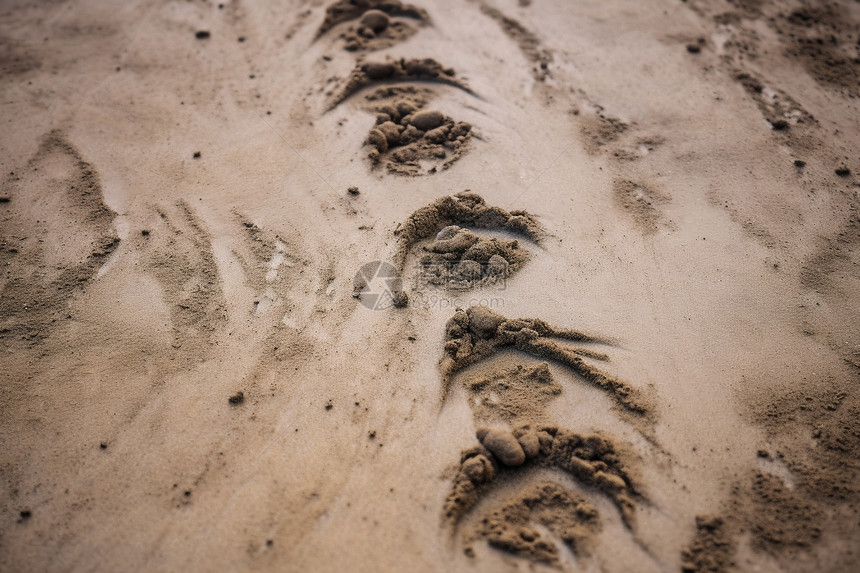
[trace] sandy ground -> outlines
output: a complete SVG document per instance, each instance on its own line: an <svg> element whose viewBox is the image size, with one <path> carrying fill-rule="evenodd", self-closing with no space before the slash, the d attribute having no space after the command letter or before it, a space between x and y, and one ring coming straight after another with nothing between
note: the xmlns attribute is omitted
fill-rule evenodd
<svg viewBox="0 0 860 573"><path fill-rule="evenodd" d="M860 545L860 196L860 3L848 0L458 1L370 2L127 1L7 2L0 5L0 266L0 571L555 571L857 571Z"/></svg>

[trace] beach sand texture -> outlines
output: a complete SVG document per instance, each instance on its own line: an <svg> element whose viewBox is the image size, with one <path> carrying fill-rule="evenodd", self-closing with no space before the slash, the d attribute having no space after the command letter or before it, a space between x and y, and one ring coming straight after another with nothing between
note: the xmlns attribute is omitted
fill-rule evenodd
<svg viewBox="0 0 860 573"><path fill-rule="evenodd" d="M0 10L0 571L857 571L860 558L860 3L849 0L423 0L41 1L7 0Z"/></svg>

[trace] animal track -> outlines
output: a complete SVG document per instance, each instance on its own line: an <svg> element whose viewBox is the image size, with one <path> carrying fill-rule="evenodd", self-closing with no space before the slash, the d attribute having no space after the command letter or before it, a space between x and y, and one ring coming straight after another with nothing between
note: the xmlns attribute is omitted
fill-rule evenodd
<svg viewBox="0 0 860 573"><path fill-rule="evenodd" d="M449 167L467 150L472 133L472 125L456 121L437 110L425 109L427 97L404 97L409 90L390 90L386 96L384 90L377 90L371 100L386 100L376 106L377 118L364 144L371 147L368 156L374 166L384 165L388 173L413 176L436 173ZM424 24L429 18L424 10L392 0L374 0L364 1L342 0L328 7L325 20L319 30L318 37L339 23L361 19L341 35L348 51L373 50L388 47L414 34L417 29L403 21L392 21L391 16L406 16ZM374 84L412 82L436 82L454 86L471 93L468 87L458 79L453 69L444 67L433 58L365 62L357 65L329 106L331 110L361 89ZM413 93L418 94L418 89L412 88Z"/></svg>
<svg viewBox="0 0 860 573"><path fill-rule="evenodd" d="M417 32L417 28L406 20L414 20L420 25L425 25L429 20L425 11L419 8L389 1L379 2L364 2L362 6L347 0L329 6L325 19L317 35L319 37L339 24L353 20L359 20L338 35L344 43L344 49L348 51L370 51L384 49L409 38Z"/></svg>
<svg viewBox="0 0 860 573"><path fill-rule="evenodd" d="M366 143L373 147L367 155L374 165L385 165L389 173L401 175L421 175L446 169L461 157L468 147L471 136L471 125L464 122L457 122L435 110L423 109L422 98L399 97L379 104L375 108L377 115L375 126L369 132Z"/></svg>
<svg viewBox="0 0 860 573"><path fill-rule="evenodd" d="M529 62L533 63L532 74L536 81L545 81L550 75L548 67L553 60L553 54L542 46L539 38L516 20L506 16L497 9L480 2L481 12L495 21L509 38L516 43L522 54Z"/></svg>
<svg viewBox="0 0 860 573"><path fill-rule="evenodd" d="M120 242L113 230L114 212L105 205L99 176L94 167L83 159L61 131L54 130L44 136L37 151L22 173L11 173L6 185L11 199L0 232L0 259L5 275L0 292L0 339L9 337L37 341L45 339L56 322L67 318L66 302L91 282ZM39 189L37 194L29 189Z"/></svg>
<svg viewBox="0 0 860 573"><path fill-rule="evenodd" d="M508 319L484 307L474 306L466 310L458 310L446 325L445 352L440 364L443 380L443 396L447 396L448 390L454 374L468 366L486 359L505 348L513 348L534 356L558 362L582 378L608 393L625 413L639 418L651 415L652 406L639 391L585 363L583 357L604 361L608 360L607 355L584 348L559 343L560 340L589 344L611 344L607 341L572 330L555 329L538 319Z"/></svg>
<svg viewBox="0 0 860 573"><path fill-rule="evenodd" d="M380 62L367 62L357 65L338 94L328 108L332 109L363 88L376 84L414 82L432 82L446 84L463 90L471 94L472 92L464 82L458 79L454 69L445 67L431 57L421 59L412 59L388 60Z"/></svg>
<svg viewBox="0 0 860 573"><path fill-rule="evenodd" d="M476 432L481 445L464 451L444 507L444 516L451 531L456 534L464 517L474 509L479 500L487 495L495 485L526 479L530 471L539 468L559 470L584 486L593 489L609 498L617 508L624 524L632 530L635 519L635 500L644 500L633 477L633 462L609 440L599 435L584 435L554 426L520 425L511 431L481 428ZM542 482L526 488L481 519L471 532L465 534L467 555L471 552L470 542L482 537L499 547L538 561L554 564L558 557L552 546L531 534L516 542L512 532L529 531L529 517L549 519L561 529L555 531L575 552L579 544L599 529L597 511L583 499L558 485Z"/></svg>
<svg viewBox="0 0 860 573"><path fill-rule="evenodd" d="M518 424L512 431L482 428L476 433L481 445L464 453L443 511L453 532L458 530L462 519L496 485L530 479L531 470L560 472L608 497L618 509L624 524L632 529L636 499L643 499L629 472L629 463L612 442L598 435L582 435L543 423L548 403L563 391L553 378L547 362L527 366L514 358L472 375L464 381L474 417L480 421L499 420ZM398 243L394 268L385 271L394 306L406 306L408 299L401 285L407 259L415 246L424 242L418 261L417 288L439 287L450 290L466 290L490 285L514 274L530 259L519 241L479 235L476 230L510 233L540 244L546 233L531 214L488 206L480 196L468 192L442 198L414 212L394 233ZM472 125L454 120L428 105L434 93L417 82L442 83L473 93L455 72L433 59L426 58L359 62L330 103L330 110L365 88L375 88L364 100L377 117L365 141L370 161L393 175L424 175L446 169L466 151L472 135ZM588 364L585 360L609 361L606 355L585 346L611 343L573 330L556 329L537 319L509 319L479 306L457 311L446 325L444 354L440 362L444 401L455 374L504 350L514 349L561 365L611 396L624 417L635 422L650 422L653 408L640 391ZM559 547L549 537L555 537L577 555L588 555L591 540L602 527L596 507L563 485L542 479L526 485L488 511L464 535L467 555L477 540L537 563L560 565ZM396 3L341 1L329 7L318 37L340 24L357 20L339 36L349 51L372 50L389 46L416 32L408 23L391 21L396 9L415 10L410 16L422 24L427 20L423 11ZM496 22L533 65L532 74L536 81L546 81L553 57L534 34L494 8L479 1L481 11ZM620 181L615 192L621 206L652 227L661 220L651 205L662 197L653 192L645 197ZM593 152L613 141L627 129L626 123L598 122ZM354 281L354 296L361 297L370 278L361 276Z"/></svg>
<svg viewBox="0 0 860 573"><path fill-rule="evenodd" d="M402 276L410 250L419 242L435 237L425 250L426 254L420 261L418 284L468 288L489 284L518 270L529 257L516 241L501 241L497 239L480 237L463 227L501 231L520 235L539 244L545 235L544 229L531 214L520 210L508 212L498 207L488 206L481 196L466 191L453 196L444 197L414 212L394 233L398 241L395 265Z"/></svg>
<svg viewBox="0 0 860 573"><path fill-rule="evenodd" d="M178 349L182 341L190 342L193 349L201 351L209 347L210 337L227 321L226 304L218 271L212 250L210 235L185 201L179 201L169 209L161 208L157 209L159 220L150 233L146 267L161 283L165 299L169 306L174 333L174 347Z"/></svg>
<svg viewBox="0 0 860 573"><path fill-rule="evenodd" d="M399 17L412 19L423 23L428 21L429 17L424 9L408 4L404 4L396 0L340 0L327 7L325 18L317 33L317 39L339 24L360 19L360 26L365 27L378 34L377 29L381 20L380 14L386 18Z"/></svg>
<svg viewBox="0 0 860 573"><path fill-rule="evenodd" d="M467 290L495 283L513 274L528 258L526 252L522 250L516 240L504 241L494 238L481 237L466 229L453 225L441 230L430 244L424 248L426 254L421 257L419 264L420 272L417 288L428 287L442 287L452 290Z"/></svg>

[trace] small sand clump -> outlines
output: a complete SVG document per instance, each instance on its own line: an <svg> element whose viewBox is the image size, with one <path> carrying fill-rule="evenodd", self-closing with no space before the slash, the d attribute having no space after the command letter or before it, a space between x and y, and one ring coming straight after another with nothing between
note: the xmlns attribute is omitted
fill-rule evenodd
<svg viewBox="0 0 860 573"><path fill-rule="evenodd" d="M370 148L368 156L374 166L384 166L390 174L413 176L431 174L448 168L467 151L471 137L471 125L464 122L457 122L436 110L419 110L415 103L406 99L398 99L378 106L375 126L371 129L365 142ZM370 73L381 73L385 72L370 68Z"/></svg>
<svg viewBox="0 0 860 573"><path fill-rule="evenodd" d="M481 442L500 462L507 466L518 466L523 464L526 460L526 456L521 445L511 432L498 429L491 429L482 434Z"/></svg>

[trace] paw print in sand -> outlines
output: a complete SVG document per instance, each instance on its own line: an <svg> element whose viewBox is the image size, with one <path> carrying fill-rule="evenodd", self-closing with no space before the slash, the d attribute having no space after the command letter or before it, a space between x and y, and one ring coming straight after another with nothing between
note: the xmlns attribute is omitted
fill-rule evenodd
<svg viewBox="0 0 860 573"><path fill-rule="evenodd" d="M587 348L581 345L610 345L609 341L572 330L554 328L539 319L509 319L483 306L473 306L466 310L458 310L446 325L444 355L439 364L443 380L443 396L447 395L454 374L468 366L489 358L504 349L511 348L538 358L554 361L567 368L580 378L608 393L615 401L620 412L631 421L647 421L654 408L643 393L624 382L603 372L586 362L585 358L601 361L610 360L606 354Z"/></svg>
<svg viewBox="0 0 860 573"><path fill-rule="evenodd" d="M583 433L546 422L548 404L565 390L553 378L548 362L558 364L613 397L617 414L636 428L647 439L653 439L653 406L642 391L597 369L585 360L609 361L608 356L591 348L595 346L611 346L610 341L577 331L552 327L540 319L509 319L485 307L475 306L456 312L446 325L445 350L440 363L445 399L456 374L470 366L486 362L490 365L469 376L463 382L477 426L478 445L463 452L444 505L444 518L453 537L461 535L465 554L475 558L475 544L483 540L488 546L537 563L561 568L563 561L563 547L577 558L589 557L595 536L604 528L603 517L588 496L603 496L615 506L622 528L635 535L636 504L647 502L637 479L639 461L626 444L620 444L599 433ZM531 365L524 363L520 353L547 360ZM508 350L517 351L489 360Z"/></svg>
<svg viewBox="0 0 860 573"><path fill-rule="evenodd" d="M447 169L468 150L473 131L470 123L458 121L427 105L435 94L431 89L419 87L416 83L441 83L457 87L468 92L467 86L457 78L453 69L443 67L432 58L367 62L357 66L331 105L332 109L358 91L368 87L377 87L366 99L368 111L375 115L375 121L364 142L367 149L367 156L373 167L384 167L389 174L413 176L431 174Z"/></svg>
<svg viewBox="0 0 860 573"><path fill-rule="evenodd" d="M570 488L545 477L546 471L571 479L580 486L608 498L617 509L625 527L631 530L635 527L636 503L645 500L635 479L636 461L605 437L594 434L582 434L556 426L524 424L510 430L481 428L476 434L480 444L463 452L444 506L444 518L452 535L462 530L465 554L474 556L474 542L484 539L491 546L523 558L553 566L560 565L559 549L547 533L559 539L577 556L589 554L590 541L601 529L600 516L596 507ZM527 482L488 510L478 510L479 501L489 497L494 488ZM477 511L480 515L468 525L463 525L466 516ZM545 528L543 532L533 524L540 524ZM540 476L528 484L533 475Z"/></svg>
<svg viewBox="0 0 860 573"><path fill-rule="evenodd" d="M421 175L447 169L467 151L471 136L472 126L465 122L458 122L436 110L424 109L405 99L399 99L378 106L376 123L367 136L366 145L370 147L368 156L374 167L384 165L389 173L399 175Z"/></svg>
<svg viewBox="0 0 860 573"><path fill-rule="evenodd" d="M336 28L342 29L338 36L343 42L343 48L348 51L368 51L384 49L403 41L414 35L417 31L416 24L421 27L430 21L426 11L416 6L402 3L396 0L340 0L327 7L325 18L317 33L317 39Z"/></svg>
<svg viewBox="0 0 860 573"><path fill-rule="evenodd" d="M506 240L479 235L476 230L495 231L517 236L539 244L545 235L543 228L532 215L524 211L507 211L501 208L487 205L482 196L465 191L454 196L444 197L414 212L395 232L398 243L395 263L401 274L405 273L407 260L410 254L419 243L426 242L418 261L415 283L417 288L463 291L494 284L511 276L528 261L529 255L516 239Z"/></svg>

